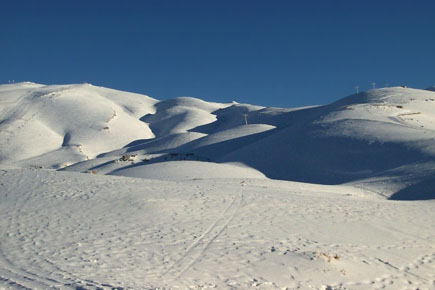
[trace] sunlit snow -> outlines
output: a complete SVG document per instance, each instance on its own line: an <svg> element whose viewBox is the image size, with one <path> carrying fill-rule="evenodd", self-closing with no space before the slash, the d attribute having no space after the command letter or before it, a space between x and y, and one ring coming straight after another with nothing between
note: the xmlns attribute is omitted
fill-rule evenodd
<svg viewBox="0 0 435 290"><path fill-rule="evenodd" d="M0 86L0 289L373 289L435 289L435 91L397 87L378 89L350 96L328 105L292 109L272 108L236 103L211 103L188 97L159 101L147 96L84 84L47 86L28 82Z"/></svg>

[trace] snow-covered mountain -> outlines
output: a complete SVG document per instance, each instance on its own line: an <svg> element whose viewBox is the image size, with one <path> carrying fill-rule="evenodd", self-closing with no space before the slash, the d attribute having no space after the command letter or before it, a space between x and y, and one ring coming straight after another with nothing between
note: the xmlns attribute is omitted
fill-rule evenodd
<svg viewBox="0 0 435 290"><path fill-rule="evenodd" d="M129 93L83 84L77 85L47 86L30 83L0 85L0 163L12 166L49 168L152 178L156 171L166 172L166 179L195 178L202 168L211 166L209 173L221 177L235 175L227 166L233 167L238 176L243 177L246 170L239 171L241 167L269 178L323 184L335 184L350 183L367 188L389 198L398 199L434 199L435 171L435 92L399 87L377 89L350 96L329 105L292 109L268 108L238 103L220 104L187 97L158 101L147 96ZM177 164L170 163L179 160L191 163ZM181 171L168 169L184 167Z"/></svg>
<svg viewBox="0 0 435 290"><path fill-rule="evenodd" d="M328 105L290 109L270 108L238 103L212 103L188 97L159 101L149 97L85 84L48 86L31 83L0 85L0 289L251 289L433 289L435 285L434 267L435 255L435 91L397 87L377 89L344 98Z"/></svg>
<svg viewBox="0 0 435 290"><path fill-rule="evenodd" d="M154 135L147 124L138 119L145 114L154 112L154 105L157 101L146 96L96 87L87 84L75 85L47 86L31 83L18 83L20 84L4 85L0 86L0 162L4 164L31 164L53 168L57 168L83 160L93 158L102 152L116 149L128 143L141 138L153 138Z"/></svg>

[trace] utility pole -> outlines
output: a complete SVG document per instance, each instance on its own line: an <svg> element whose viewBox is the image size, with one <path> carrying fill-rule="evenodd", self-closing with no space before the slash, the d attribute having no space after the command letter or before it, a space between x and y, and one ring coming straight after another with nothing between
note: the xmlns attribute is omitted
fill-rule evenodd
<svg viewBox="0 0 435 290"><path fill-rule="evenodd" d="M247 120L248 114L243 114L245 122L245 125L248 125L248 121Z"/></svg>
<svg viewBox="0 0 435 290"><path fill-rule="evenodd" d="M356 92L356 94L359 94L359 86L357 85L355 86Z"/></svg>

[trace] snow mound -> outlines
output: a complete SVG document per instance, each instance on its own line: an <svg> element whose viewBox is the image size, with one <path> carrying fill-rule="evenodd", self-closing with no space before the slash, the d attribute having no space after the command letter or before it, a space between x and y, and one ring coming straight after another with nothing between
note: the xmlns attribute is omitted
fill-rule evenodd
<svg viewBox="0 0 435 290"><path fill-rule="evenodd" d="M171 180L207 179L224 178L265 178L264 174L256 170L241 164L223 163L221 164L209 162L191 161L171 161L167 162L161 162L148 165L134 165L114 171L108 174L121 176L145 178L148 179Z"/></svg>

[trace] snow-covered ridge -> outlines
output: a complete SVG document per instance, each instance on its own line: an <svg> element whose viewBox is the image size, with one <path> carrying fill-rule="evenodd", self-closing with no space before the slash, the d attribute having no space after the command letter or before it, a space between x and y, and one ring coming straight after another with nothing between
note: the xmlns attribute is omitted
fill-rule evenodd
<svg viewBox="0 0 435 290"><path fill-rule="evenodd" d="M210 103L192 97L161 101L145 96L92 86L88 84L47 86L31 83L0 85L0 289L58 289L67 290L90 289L354 289L433 289L435 284L434 269L435 212L434 107L435 91L391 88L370 91L348 97L328 105L293 109L269 108L237 103L226 104Z"/></svg>
<svg viewBox="0 0 435 290"><path fill-rule="evenodd" d="M47 86L31 83L0 85L0 164L11 166L51 168L105 174L120 174L156 178L155 174L147 175L151 167L160 172L173 167L170 162L180 161L208 162L216 173L220 163L241 163L270 178L314 183L333 184L350 183L369 188L382 196L404 199L420 199L435 198L431 188L434 169L430 166L435 160L435 92L399 87L372 90L344 98L329 105L294 109L270 108L238 103L212 103L188 97L159 101L146 96L93 86L88 84ZM183 173L184 178L194 178L197 171L186 168ZM179 179L175 169L165 178ZM222 171L215 176L227 176L222 172L233 172L222 166ZM385 183L385 176L394 176ZM234 169L239 177L239 168Z"/></svg>
<svg viewBox="0 0 435 290"><path fill-rule="evenodd" d="M35 165L58 167L94 157L102 152L116 149L140 138L153 138L154 135L146 123L139 120L142 115L155 112L154 105L157 101L145 96L92 86L88 84L47 86L23 83L0 86L0 159L2 163L15 163L27 160L34 160Z"/></svg>

